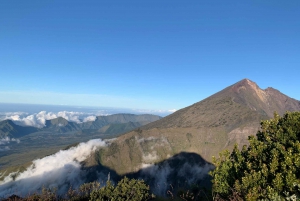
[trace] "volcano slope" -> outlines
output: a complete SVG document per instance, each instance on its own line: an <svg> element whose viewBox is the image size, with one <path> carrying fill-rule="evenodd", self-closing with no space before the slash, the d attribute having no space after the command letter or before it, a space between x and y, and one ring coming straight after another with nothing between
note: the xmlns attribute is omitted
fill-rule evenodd
<svg viewBox="0 0 300 201"><path fill-rule="evenodd" d="M217 156L219 152L225 149L231 150L236 142L240 145L247 144L248 135L255 135L260 126L261 120L272 118L275 111L281 115L288 111L300 111L300 102L285 95L273 88L268 88L264 90L260 89L256 83L248 79L244 79L203 100L180 110L162 119L125 134L112 141L110 146L101 149L92 156L85 165L92 166L99 164L115 171L120 175L136 172L145 167L156 164L181 152L186 152L198 154L210 163L212 156Z"/></svg>

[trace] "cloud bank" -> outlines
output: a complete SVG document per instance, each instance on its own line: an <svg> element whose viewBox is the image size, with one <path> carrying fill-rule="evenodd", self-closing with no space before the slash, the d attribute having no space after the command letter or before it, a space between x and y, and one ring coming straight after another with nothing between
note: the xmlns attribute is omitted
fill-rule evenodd
<svg viewBox="0 0 300 201"><path fill-rule="evenodd" d="M46 119L47 120L54 119L60 117L61 117L69 121L80 123L90 121L94 121L96 120L96 116L94 114L81 112L65 111L61 111L56 113L52 112L41 111L41 112L28 115L28 113L17 112L13 113L7 113L5 117L1 119L3 120L8 119L13 121L16 124L22 126L33 126L39 128L41 128L45 126Z"/></svg>
<svg viewBox="0 0 300 201"><path fill-rule="evenodd" d="M7 197L13 194L24 196L40 191L42 187L49 188L57 188L59 193L63 193L67 191L70 183L75 189L84 182L85 172L81 170L81 166L80 162L84 161L90 154L100 147L106 146L106 142L99 139L95 139L89 141L85 143L81 143L77 146L71 148L67 150L60 151L53 155L48 156L44 158L33 161L33 164L25 171L19 174L13 180L13 176L17 173L12 173L8 176L4 178L4 180L0 182L0 197Z"/></svg>

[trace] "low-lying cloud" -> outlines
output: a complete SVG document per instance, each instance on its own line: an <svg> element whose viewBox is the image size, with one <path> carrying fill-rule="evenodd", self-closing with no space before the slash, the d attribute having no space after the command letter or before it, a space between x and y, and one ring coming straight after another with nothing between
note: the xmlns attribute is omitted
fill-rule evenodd
<svg viewBox="0 0 300 201"><path fill-rule="evenodd" d="M3 138L1 138L0 141L0 145L4 145L9 143L12 142L20 143L20 140L18 139L7 137Z"/></svg>
<svg viewBox="0 0 300 201"><path fill-rule="evenodd" d="M134 113L145 114L155 114L161 116L166 116L177 111L177 109L162 110L158 110L142 109L133 109Z"/></svg>
<svg viewBox="0 0 300 201"><path fill-rule="evenodd" d="M6 151L10 150L10 146L9 148L8 144L13 143L20 143L20 140L18 139L7 137L3 138L1 138L0 141L0 151Z"/></svg>
<svg viewBox="0 0 300 201"><path fill-rule="evenodd" d="M179 157L175 157L158 164L151 164L143 163L141 166L141 170L138 178L145 180L150 186L152 190L156 195L165 196L167 195L168 190L173 191L177 188L185 188L191 185L196 184L200 184L206 182L203 180L210 181L209 177L208 172L214 169L214 165L207 163L195 163L188 161L184 159L182 161Z"/></svg>
<svg viewBox="0 0 300 201"><path fill-rule="evenodd" d="M75 189L84 182L85 178L85 172L81 170L81 166L80 162L84 161L90 154L100 147L106 146L106 142L99 139L95 139L89 141L85 143L81 143L77 146L71 148L67 150L62 150L53 155L52 155L33 161L33 164L29 167L23 172L19 174L13 179L16 173L12 173L3 180L0 184L0 197L6 197L13 194L24 196L40 191L42 187L49 188L57 188L59 193L64 193L68 190L70 183Z"/></svg>
<svg viewBox="0 0 300 201"><path fill-rule="evenodd" d="M7 113L3 120L6 119L12 120L15 124L22 126L33 126L39 128L41 128L45 126L46 120L54 119L60 117L61 117L69 121L80 123L90 121L94 121L96 120L96 116L94 114L81 112L65 111L61 111L56 113L52 112L40 111L42 112L31 114L19 112L17 113Z"/></svg>
<svg viewBox="0 0 300 201"><path fill-rule="evenodd" d="M195 153L182 152L172 156L168 154L162 159L163 150L169 150L168 153L171 153L169 149L171 149L170 143L169 143L167 138L163 137L154 137L140 138L136 137L137 142L144 148L142 152L142 164L140 165L139 178L145 180L149 184L151 189L156 195L165 196L168 191L169 190L173 191L179 188L184 188L188 187L193 184L199 184L210 183L210 178L208 172L214 168L213 164L208 163L199 155Z"/></svg>

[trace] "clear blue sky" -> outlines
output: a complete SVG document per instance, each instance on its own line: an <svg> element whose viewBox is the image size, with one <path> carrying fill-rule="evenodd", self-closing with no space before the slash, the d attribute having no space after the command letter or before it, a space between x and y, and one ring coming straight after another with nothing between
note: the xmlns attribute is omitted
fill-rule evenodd
<svg viewBox="0 0 300 201"><path fill-rule="evenodd" d="M263 88L271 86L291 97L300 100L300 0L278 1L266 1L256 0L246 1L234 0L230 1L218 0L212 1L192 0L188 1L178 0L134 0L130 1L118 0L114 1L50 0L11 0L0 2L0 102L13 103L27 103L75 105L168 110L182 108L199 101L244 78L248 78Z"/></svg>

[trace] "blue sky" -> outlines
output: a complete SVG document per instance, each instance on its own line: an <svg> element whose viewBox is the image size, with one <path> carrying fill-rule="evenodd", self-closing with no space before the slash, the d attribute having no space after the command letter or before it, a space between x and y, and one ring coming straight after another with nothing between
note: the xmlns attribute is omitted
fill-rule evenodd
<svg viewBox="0 0 300 201"><path fill-rule="evenodd" d="M300 58L300 0L280 1L263 1L259 0L245 1L234 0L230 1L219 0L211 1L192 0L188 1L168 0L96 1L60 0L42 1L38 0L24 1L11 0L0 2L0 103L22 103L111 107L163 110L179 109L199 101L244 78L248 78L258 84L261 88L274 87L290 97L300 100L299 86Z"/></svg>

